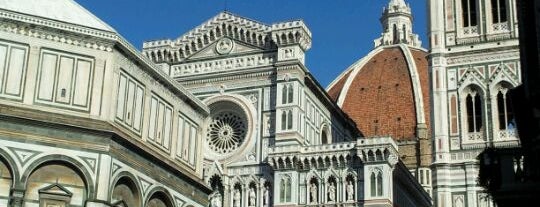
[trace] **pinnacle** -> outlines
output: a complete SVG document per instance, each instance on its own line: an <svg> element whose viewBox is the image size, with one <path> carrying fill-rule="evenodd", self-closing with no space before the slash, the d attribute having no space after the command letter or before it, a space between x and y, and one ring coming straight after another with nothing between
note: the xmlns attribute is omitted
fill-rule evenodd
<svg viewBox="0 0 540 207"><path fill-rule="evenodd" d="M390 0L389 7L398 6L406 6L406 4L404 0Z"/></svg>

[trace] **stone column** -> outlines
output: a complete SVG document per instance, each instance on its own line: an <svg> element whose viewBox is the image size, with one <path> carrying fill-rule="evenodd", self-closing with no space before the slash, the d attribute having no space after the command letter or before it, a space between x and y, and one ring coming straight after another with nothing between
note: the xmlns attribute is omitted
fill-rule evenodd
<svg viewBox="0 0 540 207"><path fill-rule="evenodd" d="M241 201L240 206L247 207L248 207L248 200L249 198L248 191L249 193L248 188L250 187L245 187L250 185L244 185L242 186L241 195L241 199L240 199Z"/></svg>
<svg viewBox="0 0 540 207"><path fill-rule="evenodd" d="M23 202L25 191L25 189L12 189L10 193L10 197L9 200L10 206L15 207L21 207L23 206Z"/></svg>

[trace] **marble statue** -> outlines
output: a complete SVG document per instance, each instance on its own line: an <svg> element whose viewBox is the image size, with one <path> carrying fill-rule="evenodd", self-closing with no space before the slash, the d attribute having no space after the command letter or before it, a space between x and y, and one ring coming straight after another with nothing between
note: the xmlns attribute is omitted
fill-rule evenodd
<svg viewBox="0 0 540 207"><path fill-rule="evenodd" d="M256 206L256 194L254 189L252 188L250 188L249 193L249 205L250 207L255 206Z"/></svg>
<svg viewBox="0 0 540 207"><path fill-rule="evenodd" d="M220 193L217 193L212 197L211 202L211 207L221 207L222 205L222 197Z"/></svg>
<svg viewBox="0 0 540 207"><path fill-rule="evenodd" d="M233 206L236 207L240 207L241 197L240 190L236 189L235 188L233 199Z"/></svg>
<svg viewBox="0 0 540 207"><path fill-rule="evenodd" d="M310 188L311 203L317 203L317 186L313 183L311 183Z"/></svg>
<svg viewBox="0 0 540 207"><path fill-rule="evenodd" d="M331 201L336 201L336 188L333 182L330 182L330 183L328 187L328 192L329 196L328 200Z"/></svg>
<svg viewBox="0 0 540 207"><path fill-rule="evenodd" d="M351 181L348 181L347 188L347 200L354 200L354 186Z"/></svg>
<svg viewBox="0 0 540 207"><path fill-rule="evenodd" d="M269 190L270 191L268 186L265 186L264 191L264 196L263 205L266 207L270 206L269 205L270 197L269 193L270 194Z"/></svg>

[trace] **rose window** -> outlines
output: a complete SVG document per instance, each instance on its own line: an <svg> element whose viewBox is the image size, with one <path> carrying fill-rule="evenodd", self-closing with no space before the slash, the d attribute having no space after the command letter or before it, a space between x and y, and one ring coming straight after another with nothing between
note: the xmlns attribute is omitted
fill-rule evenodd
<svg viewBox="0 0 540 207"><path fill-rule="evenodd" d="M245 120L244 116L240 115L233 111L222 111L212 116L212 120L208 128L206 139L209 147L214 151L218 153L225 154L232 152L237 149L241 146L245 138L247 129L247 124Z"/></svg>

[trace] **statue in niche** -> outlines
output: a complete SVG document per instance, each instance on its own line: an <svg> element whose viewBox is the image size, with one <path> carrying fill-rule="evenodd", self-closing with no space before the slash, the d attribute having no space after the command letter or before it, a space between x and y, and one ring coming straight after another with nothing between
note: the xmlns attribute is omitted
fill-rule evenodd
<svg viewBox="0 0 540 207"><path fill-rule="evenodd" d="M347 200L352 201L350 200L354 200L354 186L351 181L348 181L347 188Z"/></svg>
<svg viewBox="0 0 540 207"><path fill-rule="evenodd" d="M329 196L328 200L331 201L336 201L336 188L334 184L334 182L330 182L328 188L328 192Z"/></svg>
<svg viewBox="0 0 540 207"><path fill-rule="evenodd" d="M265 186L264 191L264 196L263 205L266 207L270 206L269 205L270 197L269 193L270 194L269 186Z"/></svg>
<svg viewBox="0 0 540 207"><path fill-rule="evenodd" d="M233 206L236 207L240 207L241 197L240 191L239 189L235 189L233 199Z"/></svg>
<svg viewBox="0 0 540 207"><path fill-rule="evenodd" d="M211 202L211 207L221 207L222 205L222 197L220 193L218 192L212 197Z"/></svg>
<svg viewBox="0 0 540 207"><path fill-rule="evenodd" d="M249 205L250 207L255 206L256 206L256 194L254 188L250 188L249 193Z"/></svg>
<svg viewBox="0 0 540 207"><path fill-rule="evenodd" d="M317 186L313 183L311 183L310 188L310 194L311 200L310 198L311 203L317 203Z"/></svg>

